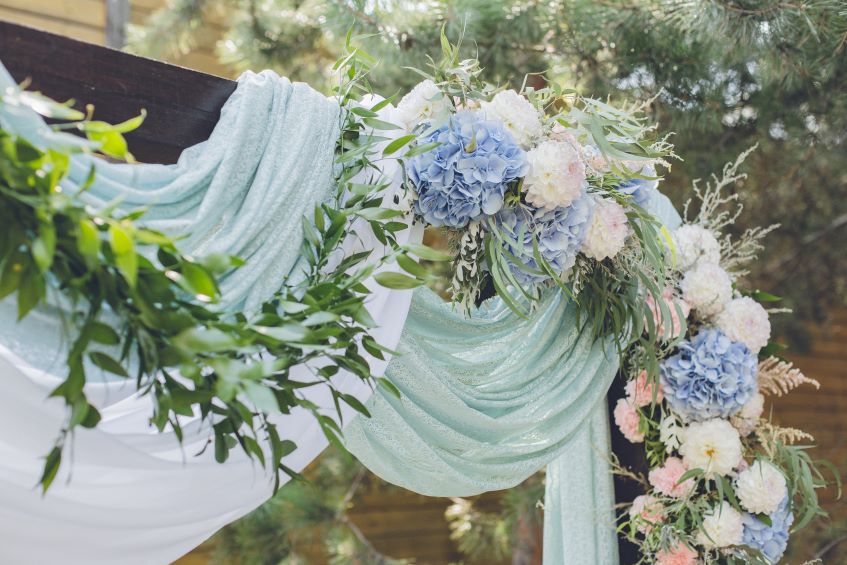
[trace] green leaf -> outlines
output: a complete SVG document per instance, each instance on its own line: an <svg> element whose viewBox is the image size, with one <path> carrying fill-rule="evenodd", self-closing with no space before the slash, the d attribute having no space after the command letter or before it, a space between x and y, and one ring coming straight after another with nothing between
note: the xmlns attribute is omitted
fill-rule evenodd
<svg viewBox="0 0 847 565"><path fill-rule="evenodd" d="M93 222L87 219L81 219L78 225L77 238L77 247L79 251L86 259L90 265L95 264L99 254L100 242L99 230Z"/></svg>
<svg viewBox="0 0 847 565"><path fill-rule="evenodd" d="M450 254L437 250L422 244L414 244L410 243L402 246L403 249L417 256L422 259L432 261L450 261L454 258Z"/></svg>
<svg viewBox="0 0 847 565"><path fill-rule="evenodd" d="M370 418L371 414L360 400L354 396L347 394L342 393L341 396L342 400L355 410L366 417Z"/></svg>
<svg viewBox="0 0 847 565"><path fill-rule="evenodd" d="M108 372L125 378L129 378L129 375L120 363L110 356L104 353L95 351L89 353L89 357L95 365Z"/></svg>
<svg viewBox="0 0 847 565"><path fill-rule="evenodd" d="M138 259L134 248L134 244L130 233L123 227L116 223L112 223L109 228L110 241L110 245L115 257L115 264L131 288L136 286L137 279Z"/></svg>
<svg viewBox="0 0 847 565"><path fill-rule="evenodd" d="M46 493L56 476L61 462L62 456L61 448L57 446L52 449L46 457L43 471L39 482L42 488L42 494Z"/></svg>
<svg viewBox="0 0 847 565"><path fill-rule="evenodd" d="M215 300L219 294L217 286L214 279L205 268L197 264L187 262L182 264L181 269L181 273L184 278L184 282L193 294L202 302L211 302Z"/></svg>
<svg viewBox="0 0 847 565"><path fill-rule="evenodd" d="M412 141L416 139L416 136L413 134L409 134L398 138L393 141L387 145L383 151L383 155L386 156L390 155L394 153Z"/></svg>
<svg viewBox="0 0 847 565"><path fill-rule="evenodd" d="M270 414L279 412L279 405L276 398L273 393L268 387L253 381L245 381L243 384L245 394L255 406L259 410L267 414Z"/></svg>
<svg viewBox="0 0 847 565"><path fill-rule="evenodd" d="M174 338L174 343L179 346L190 351L201 353L206 353L221 352L236 349L239 343L230 335L218 329L213 328L209 329L192 328L183 331Z"/></svg>
<svg viewBox="0 0 847 565"><path fill-rule="evenodd" d="M382 208L377 208L365 208L356 212L356 215L370 221L382 220L397 217L402 215L402 212L398 210Z"/></svg>
<svg viewBox="0 0 847 565"><path fill-rule="evenodd" d="M408 289L415 288L422 285L424 283L417 279L399 273L391 272L383 272L375 275L374 278L377 283L384 287L392 289Z"/></svg>

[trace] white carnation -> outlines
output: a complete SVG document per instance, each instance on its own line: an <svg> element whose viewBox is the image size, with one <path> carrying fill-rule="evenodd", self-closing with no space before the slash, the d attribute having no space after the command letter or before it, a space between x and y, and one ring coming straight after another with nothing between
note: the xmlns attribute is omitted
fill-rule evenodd
<svg viewBox="0 0 847 565"><path fill-rule="evenodd" d="M697 535L697 542L707 549L722 548L740 544L743 537L743 526L742 515L737 511L726 501L722 501L720 504L705 514L701 528Z"/></svg>
<svg viewBox="0 0 847 565"><path fill-rule="evenodd" d="M681 272L687 271L701 261L718 264L720 260L720 245L712 232L697 225L687 224L678 228L673 234L673 241L675 246L677 269Z"/></svg>
<svg viewBox="0 0 847 565"><path fill-rule="evenodd" d="M608 257L614 257L622 249L630 231L627 221L626 213L623 207L614 201L596 197L592 221L584 239L581 250L585 255L600 261Z"/></svg>
<svg viewBox="0 0 847 565"><path fill-rule="evenodd" d="M679 450L684 462L689 469L703 469L707 477L711 477L730 474L742 459L742 446L738 432L728 421L718 418L700 422L692 423L684 430Z"/></svg>
<svg viewBox="0 0 847 565"><path fill-rule="evenodd" d="M762 305L749 297L742 297L731 300L717 318L717 326L732 340L743 343L750 349L752 353L757 354L768 343L771 333L771 326L767 312Z"/></svg>
<svg viewBox="0 0 847 565"><path fill-rule="evenodd" d="M770 514L776 511L783 500L787 495L787 488L785 476L773 465L767 461L757 460L749 467L740 473L735 482L735 491L741 504L750 512L755 514L759 513Z"/></svg>
<svg viewBox="0 0 847 565"><path fill-rule="evenodd" d="M750 398L742 407L740 411L731 417L731 423L739 432L742 437L748 436L755 428L764 410L764 397L760 392Z"/></svg>
<svg viewBox="0 0 847 565"><path fill-rule="evenodd" d="M397 117L409 132L417 125L424 121L446 117L449 111L450 107L447 99L433 81L428 79L419 83L407 94L402 98L397 107Z"/></svg>
<svg viewBox="0 0 847 565"><path fill-rule="evenodd" d="M727 302L732 298L732 282L726 271L715 263L700 261L693 269L686 272L680 284L684 300L701 316L708 318L715 316L721 312Z"/></svg>
<svg viewBox="0 0 847 565"><path fill-rule="evenodd" d="M586 185L585 169L578 152L570 143L557 141L545 141L527 153L528 172L525 177L523 186L529 203L539 208L551 209L568 206L581 195Z"/></svg>
<svg viewBox="0 0 847 565"><path fill-rule="evenodd" d="M538 110L524 97L513 90L507 90L497 93L490 102L483 102L480 107L486 118L500 121L512 134L519 145L528 148L533 140L541 136L542 128Z"/></svg>

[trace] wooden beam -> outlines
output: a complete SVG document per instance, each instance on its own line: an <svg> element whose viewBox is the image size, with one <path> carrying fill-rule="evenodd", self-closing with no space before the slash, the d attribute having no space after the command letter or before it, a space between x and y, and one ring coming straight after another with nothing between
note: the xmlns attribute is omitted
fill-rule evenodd
<svg viewBox="0 0 847 565"><path fill-rule="evenodd" d="M130 149L139 161L155 163L174 163L184 148L208 139L219 118L221 108L237 86L234 81L129 54L0 20L0 60L17 81L32 80L29 87L59 101L73 99L77 108L84 110L85 104L94 104L96 118L111 122L119 122L138 114L143 107L149 113L140 129L127 135Z"/></svg>

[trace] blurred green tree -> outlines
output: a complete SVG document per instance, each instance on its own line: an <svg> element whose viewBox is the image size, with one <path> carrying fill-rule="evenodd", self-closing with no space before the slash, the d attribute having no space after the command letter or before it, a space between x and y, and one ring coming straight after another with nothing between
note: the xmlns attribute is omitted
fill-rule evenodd
<svg viewBox="0 0 847 565"><path fill-rule="evenodd" d="M372 80L386 95L407 90L417 79L405 66L424 67L428 56L438 57L441 25L453 39L461 36L468 56L479 57L490 80L520 86L527 74L546 72L549 79L575 86L588 95L652 99L651 110L663 130L676 132L674 140L685 162L675 167L664 186L679 205L692 180L709 174L755 143L760 147L748 161L749 178L737 188L747 209L735 229L780 223L782 228L769 237L768 249L750 276L752 283L783 294L802 319L820 319L847 299L847 258L843 244L847 221L847 5L839 0L464 0L170 0L144 24L131 29L129 49L155 56L189 49L211 13L223 10L227 24L224 38L216 45L220 59L235 69L268 68L323 89L348 28L369 35L364 46L383 62Z"/></svg>

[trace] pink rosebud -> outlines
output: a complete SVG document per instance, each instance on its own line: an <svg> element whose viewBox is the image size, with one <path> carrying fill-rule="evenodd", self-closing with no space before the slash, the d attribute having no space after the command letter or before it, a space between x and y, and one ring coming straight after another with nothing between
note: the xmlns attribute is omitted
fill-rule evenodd
<svg viewBox="0 0 847 565"><path fill-rule="evenodd" d="M696 565L698 556L697 552L681 542L677 542L675 546L668 550L657 551L655 565Z"/></svg>
<svg viewBox="0 0 847 565"><path fill-rule="evenodd" d="M628 382L625 389L628 401L636 407L643 407L651 404L653 400L654 386L658 385L658 390L656 394L656 403L662 402L663 398L663 391L659 383L649 382L646 370L642 370L639 374L637 378Z"/></svg>
<svg viewBox="0 0 847 565"><path fill-rule="evenodd" d="M669 311L671 317L670 324L672 328L671 334L667 336L670 339L674 339L683 333L683 324L677 311L677 306L683 315L683 319L687 319L690 312L690 306L682 298L674 296L673 288L666 287L662 294L662 299ZM668 322L663 320L661 308L657 307L654 299L652 293L647 293L646 302L652 314L653 322L657 329L657 333L660 338L665 337Z"/></svg>
<svg viewBox="0 0 847 565"><path fill-rule="evenodd" d="M639 431L640 417L635 407L626 400L627 399L619 399L614 410L614 418L617 425L625 437L632 443L638 443L644 441L644 434Z"/></svg>
<svg viewBox="0 0 847 565"><path fill-rule="evenodd" d="M680 484L679 481L683 474L688 470L682 460L676 457L670 457L665 462L663 466L651 470L648 477L650 484L660 493L667 496L675 498L680 498L686 495L693 489L695 484L693 479L689 478Z"/></svg>

